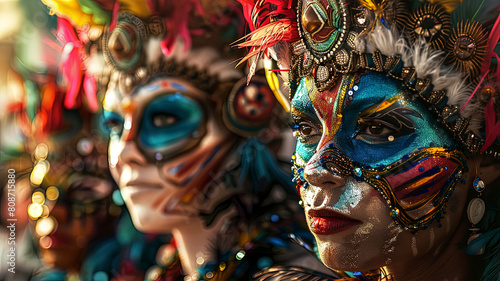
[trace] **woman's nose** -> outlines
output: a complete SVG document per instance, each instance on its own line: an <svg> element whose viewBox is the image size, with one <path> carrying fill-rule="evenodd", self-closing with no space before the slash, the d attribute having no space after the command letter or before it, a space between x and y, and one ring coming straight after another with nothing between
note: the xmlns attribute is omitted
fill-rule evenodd
<svg viewBox="0 0 500 281"><path fill-rule="evenodd" d="M305 179L312 185L325 188L330 187L343 187L346 183L346 179L350 174L351 168L344 164L351 162L343 155L329 149L318 151L307 164L304 171Z"/></svg>

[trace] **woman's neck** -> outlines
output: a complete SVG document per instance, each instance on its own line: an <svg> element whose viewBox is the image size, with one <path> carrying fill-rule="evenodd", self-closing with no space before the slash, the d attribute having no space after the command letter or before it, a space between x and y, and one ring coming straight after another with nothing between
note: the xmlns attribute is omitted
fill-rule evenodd
<svg viewBox="0 0 500 281"><path fill-rule="evenodd" d="M175 229L173 229L172 233L175 239L178 249L183 270L185 274L191 276L192 280L197 280L198 268L202 267L205 263L217 260L215 256L217 244L219 240L218 235L220 235L224 223L233 212L227 212L219 217L210 227L206 227L204 221L198 217L191 219L190 222Z"/></svg>
<svg viewBox="0 0 500 281"><path fill-rule="evenodd" d="M386 267L387 274L392 275L392 279L387 280L401 281L399 280L410 281L417 281L421 280L434 281L470 281L479 280L481 276L474 276L472 270L477 259L473 256L466 255L465 250L463 246L464 240L468 235L467 225L462 223L457 230L439 252L430 253L418 260L414 261L410 264L392 264Z"/></svg>

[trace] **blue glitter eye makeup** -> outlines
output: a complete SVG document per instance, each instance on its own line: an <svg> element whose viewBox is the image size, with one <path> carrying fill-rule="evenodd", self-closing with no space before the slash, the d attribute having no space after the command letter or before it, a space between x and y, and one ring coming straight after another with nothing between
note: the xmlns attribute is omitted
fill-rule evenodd
<svg viewBox="0 0 500 281"><path fill-rule="evenodd" d="M100 121L101 125L105 132L106 132L110 135L117 135L121 136L123 129L124 120L122 116L116 113L111 111L103 110L102 117L101 115Z"/></svg>
<svg viewBox="0 0 500 281"><path fill-rule="evenodd" d="M155 150L166 148L191 137L197 138L196 132L203 120L203 111L200 105L194 100L180 93L173 93L160 96L155 99L145 108L140 125L139 140L141 145L145 148Z"/></svg>
<svg viewBox="0 0 500 281"><path fill-rule="evenodd" d="M399 101L402 97L396 96L388 100L370 107L360 113L357 123L358 123L358 132L355 136L355 139L362 140L371 143L376 143L391 142L399 138L399 137L411 134L415 132L415 125L411 118L411 117L423 119L422 115L416 111L402 105Z"/></svg>

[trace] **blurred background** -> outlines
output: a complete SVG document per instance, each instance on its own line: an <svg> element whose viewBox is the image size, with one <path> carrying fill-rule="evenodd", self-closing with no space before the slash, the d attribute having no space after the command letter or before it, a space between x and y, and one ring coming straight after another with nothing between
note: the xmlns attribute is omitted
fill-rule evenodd
<svg viewBox="0 0 500 281"><path fill-rule="evenodd" d="M107 167L107 133L102 130L99 120L100 110L90 109L80 92L74 99L75 106L69 110L65 105L67 83L61 76L59 65L62 49L55 36L57 26L55 17L49 14L49 9L39 0L0 0L0 264L0 281L51 280L94 280L98 281L119 280L144 280L145 271L168 257L158 250L163 245L168 245L171 237L144 234L137 231L133 226L120 194L110 176ZM15 207L16 226L15 231L15 274L9 273L8 255L12 245L7 244L10 233L8 203L9 191L7 187L9 169L16 170Z"/></svg>

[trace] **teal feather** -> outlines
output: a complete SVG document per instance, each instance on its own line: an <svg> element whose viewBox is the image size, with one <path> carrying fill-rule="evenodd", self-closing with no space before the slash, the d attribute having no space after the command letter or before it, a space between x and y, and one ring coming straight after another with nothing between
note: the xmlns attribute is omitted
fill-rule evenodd
<svg viewBox="0 0 500 281"><path fill-rule="evenodd" d="M456 26L460 21L465 20L475 21L483 24L488 22L492 20L498 16L498 11L495 10L500 4L499 0L463 0L458 6L451 14L453 26Z"/></svg>
<svg viewBox="0 0 500 281"><path fill-rule="evenodd" d="M288 174L281 169L277 160L273 158L272 154L262 142L256 138L250 138L238 148L238 150L241 156L241 163L240 176L238 180L238 185L242 185L245 179L249 176L251 176L255 195L263 191L259 189L263 187L272 182L275 182L285 187L289 192L296 192L291 181L291 175Z"/></svg>

